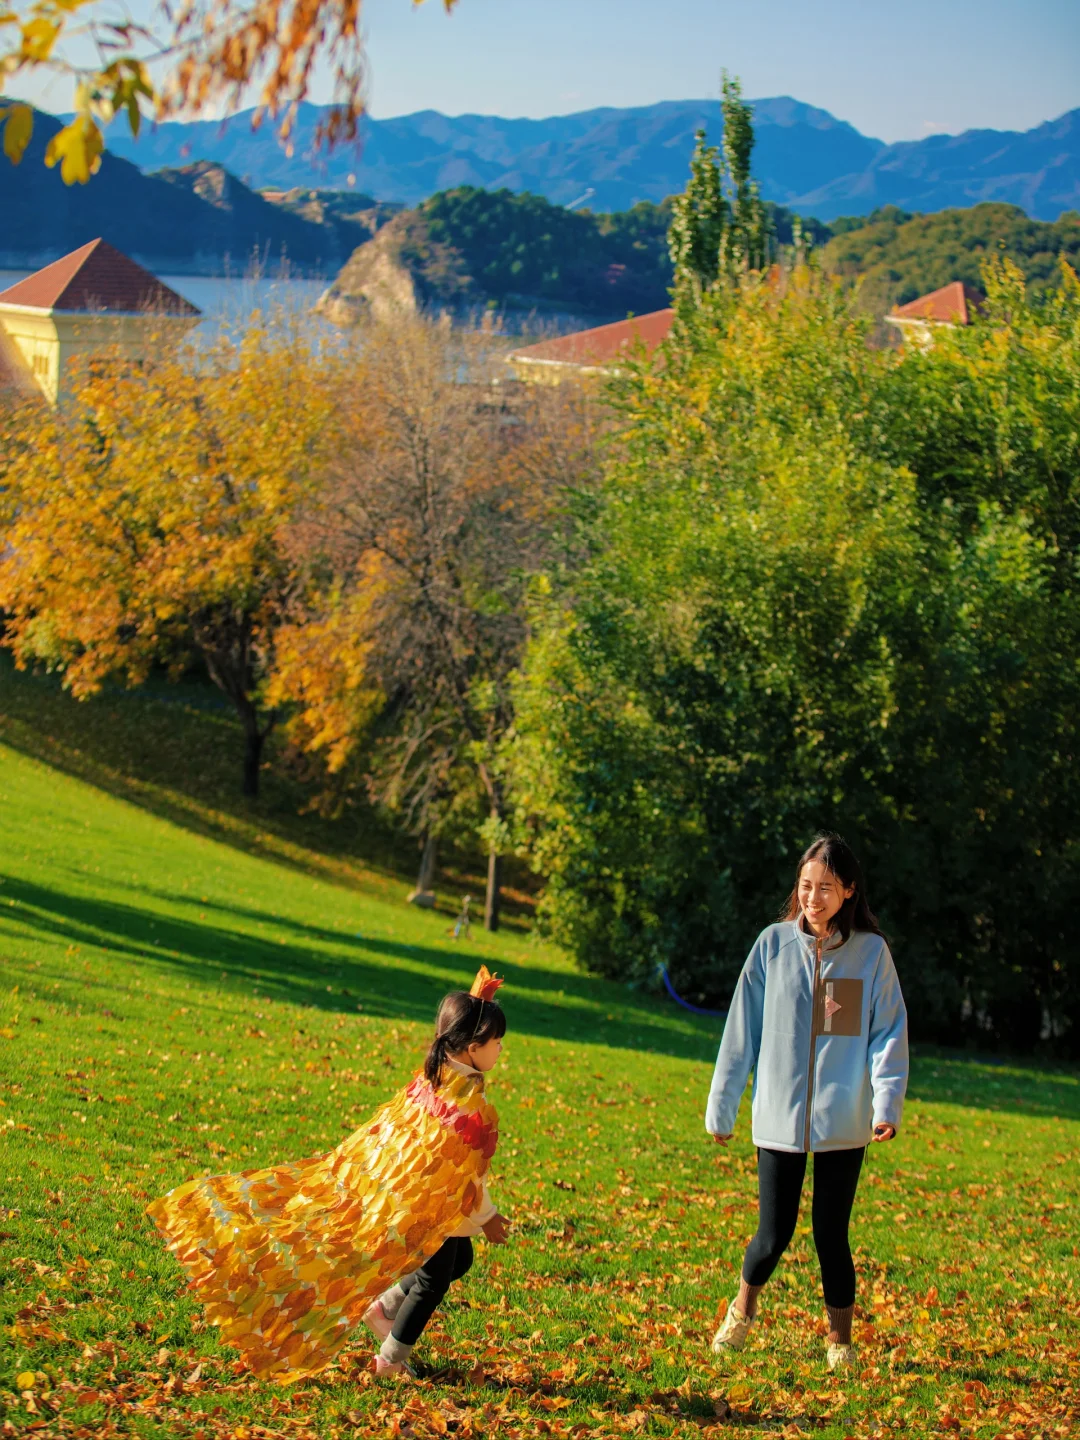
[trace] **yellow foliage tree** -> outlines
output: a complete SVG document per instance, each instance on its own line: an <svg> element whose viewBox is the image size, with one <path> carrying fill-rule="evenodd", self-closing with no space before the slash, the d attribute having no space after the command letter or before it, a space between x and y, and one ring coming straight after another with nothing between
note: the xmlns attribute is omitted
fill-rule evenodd
<svg viewBox="0 0 1080 1440"><path fill-rule="evenodd" d="M362 750L370 796L424 843L419 890L431 883L437 839L453 827L474 834L479 823L489 856L485 924L498 927L502 858L508 847L505 793L498 760L499 742L512 721L508 678L520 659L525 636L524 596L529 576L551 556L559 511L569 487L585 481L592 467L592 401L578 387L525 387L510 394L496 381L505 367L498 345L487 334L460 332L435 322L402 316L362 328L353 359L339 369L340 437L302 543L335 578L321 617L291 630L279 648L270 690L274 703L289 707L290 737L334 777Z"/></svg>
<svg viewBox="0 0 1080 1440"><path fill-rule="evenodd" d="M304 605L312 580L291 524L311 495L334 431L331 398L318 358L297 335L252 327L238 343L224 342L197 363L179 353L138 368L97 362L76 377L69 402L58 411L35 411L33 443L18 447L4 473L7 521L0 565L0 606L7 614L5 638L21 667L37 661L60 670L74 695L87 698L113 675L138 684L157 663L179 673L196 653L237 711L245 734L244 793L257 795L262 748L276 715L263 702L262 686L273 663L278 634Z"/></svg>
<svg viewBox="0 0 1080 1440"><path fill-rule="evenodd" d="M381 566L371 558L363 575L357 574L358 584L345 593L335 585L328 594L310 597L307 612L285 626L278 633L273 670L267 678L266 703L287 712L287 735L297 751L314 759L332 782L320 799L324 808L336 811L340 802L334 783L354 756L359 737L364 735L383 707L385 697L374 677L375 636L374 605L385 587Z"/></svg>
<svg viewBox="0 0 1080 1440"><path fill-rule="evenodd" d="M186 0L161 6L159 24L136 24L123 0L16 0L11 6L0 4L0 93L6 82L44 73L68 75L73 85L73 119L49 142L46 164L60 164L65 183L85 183L99 167L106 125L122 113L136 135L145 109L158 117L238 106L257 85L256 125L266 115L280 118L281 135L288 136L296 106L306 98L317 67L333 76L333 104L319 135L329 143L355 137L364 102L365 61L360 26L362 0ZM18 164L33 133L33 109L23 102L0 105L5 155ZM100 57L98 64L80 64L69 57L81 47ZM164 66L167 78L158 86L153 73ZM448 12L456 0L442 0Z"/></svg>

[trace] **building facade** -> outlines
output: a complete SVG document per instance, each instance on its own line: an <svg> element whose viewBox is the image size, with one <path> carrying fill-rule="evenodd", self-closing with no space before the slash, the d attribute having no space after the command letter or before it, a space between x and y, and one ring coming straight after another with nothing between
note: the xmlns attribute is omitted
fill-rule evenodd
<svg viewBox="0 0 1080 1440"><path fill-rule="evenodd" d="M141 266L103 240L97 239L0 292L0 326L4 331L3 371L9 389L30 389L54 405L62 400L74 361L92 358L110 359L118 363L137 363L180 339L201 319L200 311Z"/></svg>

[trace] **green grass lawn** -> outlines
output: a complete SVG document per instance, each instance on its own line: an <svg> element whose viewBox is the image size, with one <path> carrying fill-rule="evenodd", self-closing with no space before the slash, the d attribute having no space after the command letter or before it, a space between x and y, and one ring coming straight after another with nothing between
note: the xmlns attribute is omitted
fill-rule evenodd
<svg viewBox="0 0 1080 1440"><path fill-rule="evenodd" d="M161 781L134 787L124 755L82 764L48 765L50 727L9 711L0 760L0 1219L0 1434L268 1437L758 1434L1068 1436L1080 1426L1079 1085L1077 1073L918 1052L903 1137L871 1152L856 1211L859 1371L836 1378L827 1374L815 1261L806 1224L764 1296L763 1319L742 1356L720 1364L706 1348L755 1221L753 1160L745 1108L733 1150L723 1153L703 1135L702 1114L719 1024L576 972L562 956L518 933L452 941L447 916L409 910L391 866L332 863L298 831L242 816L217 818ZM299 1157L335 1143L403 1083L419 1061L439 996L469 981L481 961L507 976L508 1046L491 1088L503 1131L491 1189L515 1227L506 1249L485 1248L421 1344L435 1377L409 1389L373 1380L366 1336L318 1380L288 1390L255 1383L215 1341L142 1213L148 1200L193 1174Z"/></svg>
<svg viewBox="0 0 1080 1440"><path fill-rule="evenodd" d="M331 820L314 805L317 787L289 766L280 729L267 740L259 800L253 803L241 794L241 762L245 740L232 705L208 680L191 677L174 684L157 675L135 690L113 683L87 702L74 702L55 674L16 671L8 653L0 648L0 741L196 833L224 839L229 845L344 884L360 881L367 890L380 880L392 883L395 892L416 873L420 852L419 842L395 831L365 803L362 791L350 791L349 803ZM485 884L476 857L444 847L440 854L442 878L476 894ZM504 910L513 929L531 916L531 898L514 887L534 884L518 862L509 861Z"/></svg>

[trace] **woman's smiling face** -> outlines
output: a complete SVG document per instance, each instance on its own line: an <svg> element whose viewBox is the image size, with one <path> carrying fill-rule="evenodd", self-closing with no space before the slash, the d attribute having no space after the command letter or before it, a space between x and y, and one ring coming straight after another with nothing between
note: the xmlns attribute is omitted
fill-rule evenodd
<svg viewBox="0 0 1080 1440"><path fill-rule="evenodd" d="M845 900L854 894L854 887L844 887L833 873L819 860L810 860L803 866L798 883L798 897L800 906L810 928L816 936L824 936L830 932L834 918L840 910Z"/></svg>

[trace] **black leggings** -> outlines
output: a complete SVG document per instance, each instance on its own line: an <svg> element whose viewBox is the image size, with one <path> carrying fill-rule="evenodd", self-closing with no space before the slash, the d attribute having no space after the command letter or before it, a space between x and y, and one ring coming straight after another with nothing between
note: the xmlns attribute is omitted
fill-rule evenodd
<svg viewBox="0 0 1080 1440"><path fill-rule="evenodd" d="M848 1228L865 1149L861 1147L814 1154L812 1217L813 1236L818 1255L826 1306L843 1309L855 1303L855 1272L848 1241ZM792 1153L758 1148L759 1220L757 1232L746 1250L741 1276L748 1285L765 1285L794 1235L807 1163L806 1153Z"/></svg>
<svg viewBox="0 0 1080 1440"><path fill-rule="evenodd" d="M393 1339L411 1346L416 1343L436 1308L447 1292L451 1283L462 1278L469 1270L474 1259L471 1239L451 1237L419 1269L406 1276L398 1282L407 1295L396 1314L392 1330Z"/></svg>

